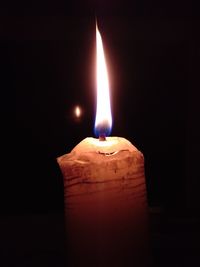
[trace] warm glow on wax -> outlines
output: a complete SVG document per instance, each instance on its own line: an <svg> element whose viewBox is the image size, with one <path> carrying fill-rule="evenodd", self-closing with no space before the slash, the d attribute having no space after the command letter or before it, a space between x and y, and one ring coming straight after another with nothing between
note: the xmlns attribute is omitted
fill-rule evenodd
<svg viewBox="0 0 200 267"><path fill-rule="evenodd" d="M96 24L96 68L97 90L97 103L96 112L95 129L95 133L97 137L102 136L107 136L110 134L112 125L112 120L110 104L109 85L107 69L105 59L102 40L100 33Z"/></svg>

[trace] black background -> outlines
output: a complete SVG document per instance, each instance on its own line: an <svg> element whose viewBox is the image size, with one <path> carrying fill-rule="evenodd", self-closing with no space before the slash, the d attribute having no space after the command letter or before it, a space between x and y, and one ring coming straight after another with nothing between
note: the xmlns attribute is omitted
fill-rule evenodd
<svg viewBox="0 0 200 267"><path fill-rule="evenodd" d="M59 229L55 239L62 236L63 219L63 188L62 177L56 162L56 157L68 152L85 137L94 135L93 129L95 110L95 14L102 35L109 73L112 100L113 126L112 135L125 137L144 153L149 206L161 208L164 222L170 218L192 219L197 227L200 206L199 187L199 153L198 110L199 104L197 78L199 53L198 40L198 19L189 1L91 1L43 1L25 2L21 5L15 3L10 13L5 7L1 9L3 21L1 25L2 34L1 51L2 96L1 100L2 114L2 152L5 162L2 169L2 182L6 184L8 190L4 190L1 215L3 226L4 242L2 246L5 254L9 257L11 247L16 252L17 242L12 245L18 226L21 231L15 240L28 235L34 236L32 225L37 223L36 232L46 230L47 237L53 229ZM60 251L55 257L57 264L48 261L50 253L47 249L46 256L40 258L29 243L29 250L17 256L20 266L62 266L62 259L58 265L57 258L64 257ZM82 119L78 122L74 119L72 112L75 104L80 104L84 111ZM46 240L44 236L32 242L38 245L41 240ZM47 243L43 242L39 250L46 250ZM26 248L21 242L22 252ZM196 240L190 239L191 243L195 244ZM168 266L183 266L183 262L177 265ZM194 226L187 225L189 230ZM195 230L195 237L199 228ZM181 247L177 241L177 248ZM184 227L183 234L187 231ZM18 225L12 231L14 225ZM4 265L8 264L6 259Z"/></svg>

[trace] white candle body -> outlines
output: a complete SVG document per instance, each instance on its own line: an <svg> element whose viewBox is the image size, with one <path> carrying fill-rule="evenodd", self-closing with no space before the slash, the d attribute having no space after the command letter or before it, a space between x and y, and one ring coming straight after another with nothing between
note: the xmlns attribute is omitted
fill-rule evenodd
<svg viewBox="0 0 200 267"><path fill-rule="evenodd" d="M148 229L146 190L144 170L144 159L142 153L135 148L130 142L123 138L115 137L110 137L106 141L102 141L92 138L86 138L69 153L58 158L58 162L62 171L64 180L64 193L66 222L67 238L69 246L70 258L69 256L71 266L106 266L104 267L113 266L145 266L147 253Z"/></svg>

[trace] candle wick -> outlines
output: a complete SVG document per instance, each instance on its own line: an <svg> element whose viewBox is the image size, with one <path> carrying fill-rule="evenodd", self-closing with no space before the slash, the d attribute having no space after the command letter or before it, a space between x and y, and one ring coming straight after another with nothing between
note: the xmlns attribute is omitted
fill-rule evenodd
<svg viewBox="0 0 200 267"><path fill-rule="evenodd" d="M101 134L99 137L99 141L106 141L106 137L105 134Z"/></svg>

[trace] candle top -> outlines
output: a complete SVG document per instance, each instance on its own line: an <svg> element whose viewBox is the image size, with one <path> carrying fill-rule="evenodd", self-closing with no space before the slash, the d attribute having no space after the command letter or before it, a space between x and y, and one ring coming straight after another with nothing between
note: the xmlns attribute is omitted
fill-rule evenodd
<svg viewBox="0 0 200 267"><path fill-rule="evenodd" d="M110 154L114 154L120 151L126 150L131 152L134 151L138 151L137 149L131 142L124 138L120 137L108 137L107 136L106 141L99 141L99 139L88 137L83 140L76 146L74 148L71 152L73 153L80 154L90 152L95 152L109 155Z"/></svg>
<svg viewBox="0 0 200 267"><path fill-rule="evenodd" d="M131 142L124 138L120 137L107 137L105 141L99 141L99 139L91 138L93 137L88 137L81 141L78 145L74 147L70 153L64 155L57 158L58 164L79 164L77 165L84 164L101 164L103 161L108 163L113 161L114 159L120 161L126 158L131 164L134 162L138 164L138 162L142 162L142 165L144 159L142 154Z"/></svg>

